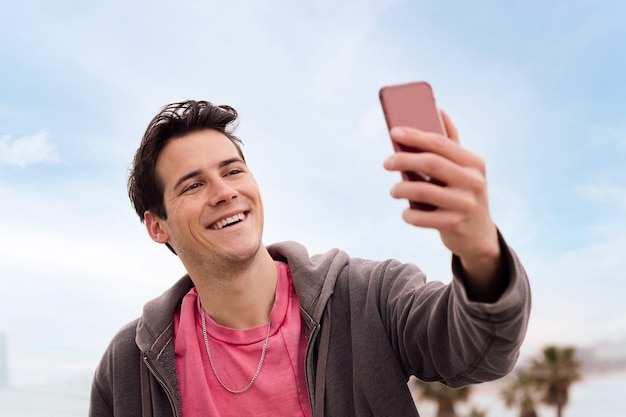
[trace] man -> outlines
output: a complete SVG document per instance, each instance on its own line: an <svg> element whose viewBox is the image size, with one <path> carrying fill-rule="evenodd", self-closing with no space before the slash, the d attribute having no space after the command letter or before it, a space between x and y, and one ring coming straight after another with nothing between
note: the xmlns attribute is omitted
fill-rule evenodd
<svg viewBox="0 0 626 417"><path fill-rule="evenodd" d="M393 139L426 152L418 154L396 153L383 163L388 171L419 171L444 182L447 186L401 181L392 190L392 196L425 202L439 207L434 211L405 210L404 219L414 226L436 228L453 255L453 280L449 285L428 281L416 266L395 261L376 262L353 258L337 249L311 257L304 247L294 242L263 246L263 207L259 190L242 154L239 139L232 133L238 114L231 107L191 101L168 105L152 120L136 153L129 178L129 196L150 237L178 255L188 274L160 297L146 304L142 317L122 329L109 346L94 376L90 416L343 416L419 416L406 385L411 374L425 381L439 381L453 387L494 379L511 371L528 323L530 296L527 279L520 263L499 234L489 215L483 160L459 146L457 132L447 116L441 113L451 140L444 140L438 135L407 128L393 128Z"/></svg>

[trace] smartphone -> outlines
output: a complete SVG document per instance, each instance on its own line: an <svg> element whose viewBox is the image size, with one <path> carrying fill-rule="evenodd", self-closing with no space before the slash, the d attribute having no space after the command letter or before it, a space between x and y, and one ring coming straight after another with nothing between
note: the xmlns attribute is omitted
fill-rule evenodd
<svg viewBox="0 0 626 417"><path fill-rule="evenodd" d="M382 87L379 92L379 96L388 130L396 126L404 126L416 128L422 130L441 134L447 136L439 111L436 104L432 88L429 83L422 81ZM410 181L427 181L437 185L444 186L442 182L421 173L408 171L401 174L404 179ZM410 208L430 211L435 210L435 206L420 202L410 201ZM400 144L392 140L393 147L396 152L420 152L420 150Z"/></svg>

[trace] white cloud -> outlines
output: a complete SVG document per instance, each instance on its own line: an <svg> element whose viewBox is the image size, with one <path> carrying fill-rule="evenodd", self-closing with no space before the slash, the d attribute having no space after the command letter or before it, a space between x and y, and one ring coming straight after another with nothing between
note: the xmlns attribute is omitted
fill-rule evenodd
<svg viewBox="0 0 626 417"><path fill-rule="evenodd" d="M626 187L616 184L602 184L596 185L586 184L588 185L583 185L577 188L577 192L586 199L597 204L607 204L618 207L621 210L626 210Z"/></svg>
<svg viewBox="0 0 626 417"><path fill-rule="evenodd" d="M41 131L29 136L24 136L14 139L10 136L0 137L0 163L25 168L31 165L43 162L59 162L59 154L53 145L49 142L47 132Z"/></svg>
<svg viewBox="0 0 626 417"><path fill-rule="evenodd" d="M622 271L626 270L626 260L623 255L626 244L626 234L595 242L591 242L584 247L538 260L537 255L527 260L526 264L533 289L533 313L526 346L532 351L548 343L569 344L585 346L601 341L626 337L626 324L623 306L623 296L626 285L626 280Z"/></svg>

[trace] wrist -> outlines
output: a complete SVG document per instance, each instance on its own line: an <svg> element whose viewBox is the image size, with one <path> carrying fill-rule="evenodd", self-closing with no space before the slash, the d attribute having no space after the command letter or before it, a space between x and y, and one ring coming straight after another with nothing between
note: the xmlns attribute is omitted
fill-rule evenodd
<svg viewBox="0 0 626 417"><path fill-rule="evenodd" d="M459 257L463 282L468 296L473 301L490 303L497 301L504 292L508 286L509 280L508 267L502 254L500 238L497 238L495 247L485 251L478 255Z"/></svg>

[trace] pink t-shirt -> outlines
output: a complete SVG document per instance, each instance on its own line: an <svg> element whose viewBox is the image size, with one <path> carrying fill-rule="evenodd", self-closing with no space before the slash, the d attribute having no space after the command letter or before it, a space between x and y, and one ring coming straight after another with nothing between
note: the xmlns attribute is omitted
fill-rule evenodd
<svg viewBox="0 0 626 417"><path fill-rule="evenodd" d="M275 301L270 315L271 321L270 335L262 368L253 386L246 392L239 394L230 393L220 385L212 370L205 345L197 291L194 286L183 299L180 312L174 316L176 363L180 389L183 417L207 416L236 417L250 415L259 416L286 417L301 416L308 417L312 415L305 383L304 362L306 342L301 320L299 302L294 290L288 264L276 262L279 273ZM248 385L257 368L267 332L267 325L243 330L235 330L218 325L209 316L205 315L209 344L218 375L227 387L237 391Z"/></svg>

